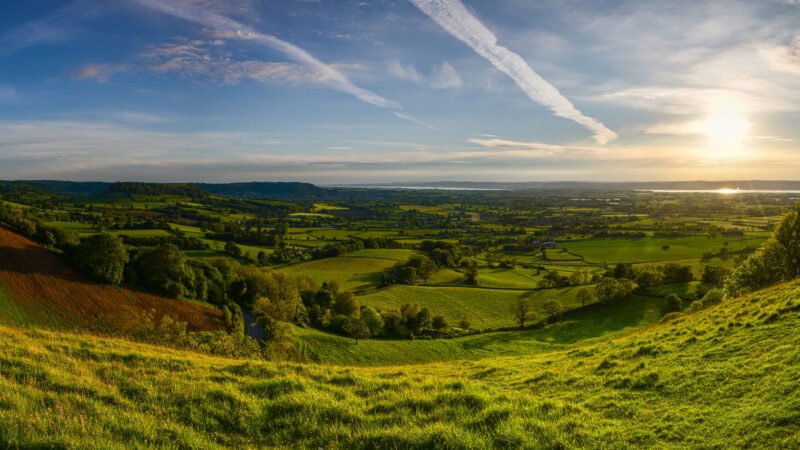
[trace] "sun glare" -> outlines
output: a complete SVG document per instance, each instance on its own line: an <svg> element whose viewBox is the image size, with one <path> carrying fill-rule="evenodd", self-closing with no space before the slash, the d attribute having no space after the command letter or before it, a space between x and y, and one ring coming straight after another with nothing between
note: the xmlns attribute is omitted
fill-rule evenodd
<svg viewBox="0 0 800 450"><path fill-rule="evenodd" d="M714 105L710 112L708 118L702 123L702 130L712 143L718 146L725 147L734 147L741 144L747 132L751 125L743 114L741 106L734 102L728 101L723 101Z"/></svg>

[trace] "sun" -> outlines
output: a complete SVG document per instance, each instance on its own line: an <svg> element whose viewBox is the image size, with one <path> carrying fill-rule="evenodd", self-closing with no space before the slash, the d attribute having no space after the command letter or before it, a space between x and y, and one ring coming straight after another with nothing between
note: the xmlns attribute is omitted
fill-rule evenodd
<svg viewBox="0 0 800 450"><path fill-rule="evenodd" d="M751 125L737 104L729 102L720 102L712 107L707 118L702 124L702 131L710 140L714 144L721 147L735 147L741 144L745 137Z"/></svg>

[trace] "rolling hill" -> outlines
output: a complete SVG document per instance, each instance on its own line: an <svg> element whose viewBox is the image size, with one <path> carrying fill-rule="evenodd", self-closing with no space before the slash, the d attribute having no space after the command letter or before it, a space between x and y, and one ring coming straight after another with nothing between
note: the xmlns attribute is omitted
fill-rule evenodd
<svg viewBox="0 0 800 450"><path fill-rule="evenodd" d="M153 312L156 318L166 315L187 323L191 330L211 330L219 328L223 325L222 313L217 309L206 305L166 298L146 293L94 283L74 270L59 256L31 241L4 228L0 228L0 324L13 325L31 325L64 328L96 329L105 331L127 326L140 319L145 312Z"/></svg>
<svg viewBox="0 0 800 450"><path fill-rule="evenodd" d="M799 448L800 432L800 282L795 281L732 300L695 313L671 316L660 324L608 339L554 349L528 347L516 355L398 366L359 367L232 360L178 351L121 340L0 326L0 446L82 448L102 443L105 448L153 447L168 448L288 447L297 448L732 448Z"/></svg>

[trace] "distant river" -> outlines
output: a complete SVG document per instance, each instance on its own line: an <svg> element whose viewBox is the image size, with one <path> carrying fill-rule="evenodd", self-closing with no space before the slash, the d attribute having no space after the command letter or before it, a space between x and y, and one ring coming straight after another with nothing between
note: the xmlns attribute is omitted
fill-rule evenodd
<svg viewBox="0 0 800 450"><path fill-rule="evenodd" d="M757 193L780 194L800 194L800 190L762 190L754 189L750 190L732 189L701 190L675 190L661 189L663 190L655 189L639 189L636 191L642 191L660 193L714 193L726 195L733 194L748 194Z"/></svg>

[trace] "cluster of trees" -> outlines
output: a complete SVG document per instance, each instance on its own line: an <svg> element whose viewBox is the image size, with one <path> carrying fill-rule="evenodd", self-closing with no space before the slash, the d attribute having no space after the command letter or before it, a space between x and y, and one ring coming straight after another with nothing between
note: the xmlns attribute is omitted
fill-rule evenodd
<svg viewBox="0 0 800 450"><path fill-rule="evenodd" d="M29 238L52 248L68 249L77 244L78 240L78 235L72 232L66 231L56 227L46 225L39 220L31 209L16 208L6 202L0 201L0 221L8 225L21 234Z"/></svg>
<svg viewBox="0 0 800 450"><path fill-rule="evenodd" d="M464 257L469 253L464 246L443 241L434 241L426 240L420 244L419 249L427 253L428 255L413 255L406 261L386 270L383 274L382 284L386 286L397 284L414 284L420 281L427 282L430 276L440 269L445 267L454 268L458 266L463 268L467 281L472 284L477 284L477 265L473 262L467 261Z"/></svg>
<svg viewBox="0 0 800 450"><path fill-rule="evenodd" d="M645 289L665 284L674 283L682 283L694 281L695 277L692 266L673 263L669 263L662 265L658 265L635 267L627 263L621 263L606 271L603 278L624 279L632 281L640 288Z"/></svg>
<svg viewBox="0 0 800 450"><path fill-rule="evenodd" d="M352 239L327 245L323 247L313 249L310 253L312 259L319 259L342 256L348 253L354 252L366 249L388 249L405 248L402 244L394 240L386 238L370 238L368 239Z"/></svg>
<svg viewBox="0 0 800 450"><path fill-rule="evenodd" d="M579 271L573 272L568 276L561 275L559 272L547 269L545 274L538 284L538 288L550 288L572 286L578 286L590 283L595 283L599 281L600 277L599 275L590 276L587 272L581 272Z"/></svg>
<svg viewBox="0 0 800 450"><path fill-rule="evenodd" d="M725 295L732 297L738 296L767 286L792 279L800 275L800 204L789 211L775 228L772 236L756 251L735 268L725 281L724 290Z"/></svg>

